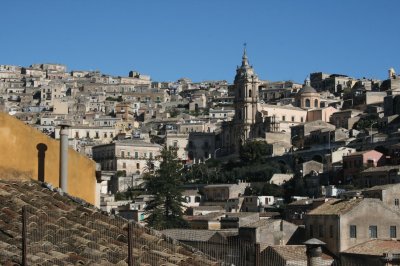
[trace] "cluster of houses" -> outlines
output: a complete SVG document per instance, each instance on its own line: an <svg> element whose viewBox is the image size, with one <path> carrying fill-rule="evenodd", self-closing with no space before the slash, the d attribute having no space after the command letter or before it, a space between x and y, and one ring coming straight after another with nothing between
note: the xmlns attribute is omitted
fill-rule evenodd
<svg viewBox="0 0 400 266"><path fill-rule="evenodd" d="M78 152L94 160L102 171L98 180L100 187L100 206L104 211L116 213L143 224L146 217L144 209L153 195L141 195L132 200L117 200L115 195L143 183L142 175L152 161L151 168L160 166L157 158L163 146L176 148L179 161L187 165L203 163L210 159L226 160L237 156L241 145L254 140L264 140L268 148L267 162L277 162L293 170L289 173L276 174L269 180L257 183L241 181L235 184L185 184L183 203L185 207L185 218L192 229L165 230L165 234L200 247L201 242L225 244L234 241L259 245L260 260L279 259L279 265L292 265L294 253L306 259L307 244L322 247L318 257L327 266L339 261L350 266L356 263L396 263L400 257L400 245L397 240L397 230L399 226L400 172L400 78L391 67L385 80L357 78L337 74L313 73L301 84L290 81L273 82L259 79L244 50L241 65L237 67L233 84L223 81L205 81L196 83L186 78L173 82L155 82L148 76L132 71L125 77L105 75L97 71L67 71L66 65L52 64L35 64L28 67L0 65L0 109L56 139L60 138L60 125L67 127L70 146ZM251 195L245 191L270 183L281 186L293 179L301 180L304 185L303 196L293 195L291 201L269 195Z"/></svg>

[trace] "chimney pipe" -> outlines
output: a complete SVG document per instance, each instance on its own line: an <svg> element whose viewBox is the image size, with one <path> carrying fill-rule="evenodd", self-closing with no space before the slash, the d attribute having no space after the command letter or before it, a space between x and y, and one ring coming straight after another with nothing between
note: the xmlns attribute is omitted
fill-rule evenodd
<svg viewBox="0 0 400 266"><path fill-rule="evenodd" d="M68 135L69 137L68 125L62 124L64 125L59 125L61 126L60 133L60 186L63 192L69 193L68 192L68 141Z"/></svg>
<svg viewBox="0 0 400 266"><path fill-rule="evenodd" d="M307 265L308 266L318 266L323 264L321 254L322 256L322 251L321 247L327 244L315 238L313 238L303 243L306 245Z"/></svg>

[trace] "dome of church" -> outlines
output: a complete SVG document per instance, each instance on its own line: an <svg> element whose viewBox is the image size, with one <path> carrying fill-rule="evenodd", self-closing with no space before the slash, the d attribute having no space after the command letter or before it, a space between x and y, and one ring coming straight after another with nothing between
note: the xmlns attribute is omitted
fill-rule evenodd
<svg viewBox="0 0 400 266"><path fill-rule="evenodd" d="M298 93L299 95L307 93L318 93L312 86L311 88L310 81L307 79L305 82L305 83L301 89L300 89Z"/></svg>
<svg viewBox="0 0 400 266"><path fill-rule="evenodd" d="M317 93L317 91L312 87L308 85L304 85L299 91L298 93L300 94L309 93Z"/></svg>

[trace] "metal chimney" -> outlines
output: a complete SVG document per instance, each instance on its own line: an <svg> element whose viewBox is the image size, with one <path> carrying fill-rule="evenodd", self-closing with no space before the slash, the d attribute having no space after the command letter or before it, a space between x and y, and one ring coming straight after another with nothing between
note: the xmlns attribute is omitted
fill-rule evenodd
<svg viewBox="0 0 400 266"><path fill-rule="evenodd" d="M321 258L322 252L322 251L321 247L327 244L323 242L318 239L314 238L313 238L303 243L306 245L307 265L308 266L316 266L323 265L322 256Z"/></svg>
<svg viewBox="0 0 400 266"><path fill-rule="evenodd" d="M69 125L63 124L59 126L61 126L60 133L60 186L63 192L68 192L68 139L69 133L68 129Z"/></svg>

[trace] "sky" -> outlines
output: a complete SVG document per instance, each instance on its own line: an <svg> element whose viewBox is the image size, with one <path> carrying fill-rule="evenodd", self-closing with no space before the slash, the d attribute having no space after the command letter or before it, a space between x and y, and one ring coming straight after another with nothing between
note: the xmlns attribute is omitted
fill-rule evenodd
<svg viewBox="0 0 400 266"><path fill-rule="evenodd" d="M247 52L250 62L261 79L274 81L287 80L302 82L312 72L345 74L357 78L363 77L385 79L389 68L393 67L400 72L400 21L399 17L400 1L396 0L273 0L142 0L3 0L1 4L0 64L28 66L34 63L58 63L67 65L68 70L99 70L105 74L125 76L133 69L149 76L155 81L174 81L185 76L197 82L205 80L224 80L233 82L236 66L241 64L243 44L247 42Z"/></svg>

